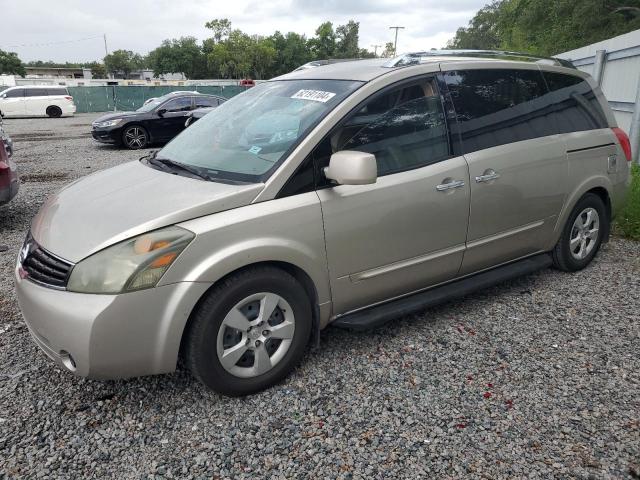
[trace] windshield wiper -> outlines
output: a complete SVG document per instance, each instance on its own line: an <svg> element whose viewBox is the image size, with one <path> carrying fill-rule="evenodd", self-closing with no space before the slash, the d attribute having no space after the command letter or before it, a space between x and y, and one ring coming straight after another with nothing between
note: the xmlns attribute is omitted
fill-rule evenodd
<svg viewBox="0 0 640 480"><path fill-rule="evenodd" d="M200 169L178 162L165 158L157 158L157 150L150 155L146 159L148 163L165 168L165 170L180 170L188 173L192 175L208 181L213 181L213 177L201 171Z"/></svg>

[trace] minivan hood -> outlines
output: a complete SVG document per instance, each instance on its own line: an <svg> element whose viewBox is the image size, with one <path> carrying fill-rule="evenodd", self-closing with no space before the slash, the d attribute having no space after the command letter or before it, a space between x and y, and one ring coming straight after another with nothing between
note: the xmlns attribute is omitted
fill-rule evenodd
<svg viewBox="0 0 640 480"><path fill-rule="evenodd" d="M55 255L75 263L108 246L131 237L162 227L206 215L243 206L249 204L263 188L264 184L231 185L175 175L150 168L137 160L87 176L71 184L49 197L32 222L31 232L37 243Z"/></svg>

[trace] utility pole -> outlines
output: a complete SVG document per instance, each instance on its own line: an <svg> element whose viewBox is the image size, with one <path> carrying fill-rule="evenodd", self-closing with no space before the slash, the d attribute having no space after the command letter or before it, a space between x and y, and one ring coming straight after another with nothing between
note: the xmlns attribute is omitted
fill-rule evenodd
<svg viewBox="0 0 640 480"><path fill-rule="evenodd" d="M377 49L378 47L382 47L382 45L373 44L370 46L374 48L374 54L377 58Z"/></svg>
<svg viewBox="0 0 640 480"><path fill-rule="evenodd" d="M106 34L107 33L103 34L104 41L105 55L105 56L108 55L107 41Z"/></svg>
<svg viewBox="0 0 640 480"><path fill-rule="evenodd" d="M397 54L397 45L398 31L399 29L403 29L406 27L400 26L391 26L393 27L389 27L389 29L395 29L395 33L394 50L394 56L398 55Z"/></svg>

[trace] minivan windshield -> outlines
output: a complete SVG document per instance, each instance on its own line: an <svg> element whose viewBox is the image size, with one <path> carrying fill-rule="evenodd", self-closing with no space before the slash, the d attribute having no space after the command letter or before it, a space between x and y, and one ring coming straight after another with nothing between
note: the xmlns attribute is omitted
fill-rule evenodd
<svg viewBox="0 0 640 480"><path fill-rule="evenodd" d="M263 181L271 175L290 150L294 148L308 130L314 126L331 110L360 86L363 82L338 80L282 80L262 83L234 97L221 105L188 128L156 154L158 160L164 159L201 169L211 180L250 182L255 183Z"/></svg>

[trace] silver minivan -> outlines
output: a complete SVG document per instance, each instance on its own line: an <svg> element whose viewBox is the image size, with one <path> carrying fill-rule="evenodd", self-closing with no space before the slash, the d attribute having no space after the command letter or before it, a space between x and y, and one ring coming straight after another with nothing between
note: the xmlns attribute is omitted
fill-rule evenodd
<svg viewBox="0 0 640 480"><path fill-rule="evenodd" d="M15 269L18 300L34 341L63 368L78 375L101 379L118 378L172 372L180 357L197 378L213 390L228 395L245 395L265 388L286 377L328 324L359 330L491 284L549 266L572 272L586 267L609 236L609 223L623 202L629 179L630 144L592 78L553 59L462 57L441 52L333 64L294 72L256 86L221 105L160 150L141 159L82 178L49 198L33 221Z"/></svg>

